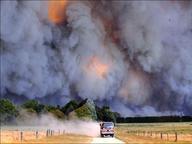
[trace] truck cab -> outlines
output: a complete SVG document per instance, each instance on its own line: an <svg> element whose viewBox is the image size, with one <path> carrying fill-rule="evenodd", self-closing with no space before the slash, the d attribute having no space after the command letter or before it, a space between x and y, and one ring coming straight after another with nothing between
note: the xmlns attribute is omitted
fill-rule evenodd
<svg viewBox="0 0 192 144"><path fill-rule="evenodd" d="M114 123L112 122L101 122L100 125L100 135L101 137L108 136L114 137Z"/></svg>

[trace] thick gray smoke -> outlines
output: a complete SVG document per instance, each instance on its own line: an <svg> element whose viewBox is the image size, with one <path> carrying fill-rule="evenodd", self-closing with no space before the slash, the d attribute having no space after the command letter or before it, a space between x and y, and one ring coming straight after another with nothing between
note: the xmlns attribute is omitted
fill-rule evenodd
<svg viewBox="0 0 192 144"><path fill-rule="evenodd" d="M60 4L66 3L65 7L60 12L58 16L63 18L61 22L56 22L50 18L50 1L10 1L1 1L1 23L0 27L1 57L1 94L5 96L9 92L19 96L24 96L28 98L43 98L56 95L63 99L75 96L83 98L90 98L99 103L107 102L114 110L128 116L139 115L165 115L181 113L192 115L192 2L188 1L183 2L175 1L152 2L138 1L134 2L130 1L110 1L106 0L96 1L70 1L64 0Z"/></svg>

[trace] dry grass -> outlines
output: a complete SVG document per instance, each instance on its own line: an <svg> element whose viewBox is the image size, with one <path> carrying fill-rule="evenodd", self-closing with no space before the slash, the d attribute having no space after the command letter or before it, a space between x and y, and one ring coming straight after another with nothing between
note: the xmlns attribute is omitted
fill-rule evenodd
<svg viewBox="0 0 192 144"><path fill-rule="evenodd" d="M192 144L192 125L189 123L155 123L153 124L119 124L116 129L116 136L120 139L127 143L138 144L183 144ZM175 142L175 132L177 132L177 142ZM162 140L161 137L161 132L162 134ZM152 135L151 137L151 133L152 131Z"/></svg>
<svg viewBox="0 0 192 144"><path fill-rule="evenodd" d="M83 143L90 143L92 139L91 137L81 135L67 134L60 135L57 133L54 134L55 136L46 137L46 132L44 131L39 132L38 135L38 139L36 139L36 132L34 131L24 131L23 134L23 139L21 143L20 138L20 131L6 130L2 131L1 132L1 142L2 144L5 143L13 144L20 143L26 144L33 143L40 143L44 144L51 143L55 144L56 143L76 143L74 144Z"/></svg>
<svg viewBox="0 0 192 144"><path fill-rule="evenodd" d="M127 143L136 144L192 144L192 124L190 123L154 123L152 124L118 124L116 128L116 137ZM38 134L38 139L36 139L36 135L35 131L24 131L23 134L23 140L24 141L20 142L20 131L14 130L5 130L1 131L1 143L13 143L11 144L22 143L26 144L35 143L41 143L45 144L56 143L75 143L73 144L91 143L92 139L92 137L85 136L69 134L59 135L59 133L54 132L54 136L48 137L46 137L46 131L40 131ZM175 142L175 133L176 131L178 135L177 138L177 142ZM164 134L163 135L161 140L161 136L160 132L161 133ZM135 133L134 132L140 133L139 134L139 135ZM152 131L152 135L151 137L151 133ZM168 136L167 138L167 134L168 132Z"/></svg>
<svg viewBox="0 0 192 144"><path fill-rule="evenodd" d="M92 138L87 136L82 135L66 134L65 135L55 136L50 137L41 139L39 140L35 140L29 141L27 142L34 143L41 143L45 144L50 143L50 144L54 143L52 144L58 143L56 144L61 143L63 144L64 143L70 144L69 143L79 144L77 143L81 144L90 143L92 140Z"/></svg>

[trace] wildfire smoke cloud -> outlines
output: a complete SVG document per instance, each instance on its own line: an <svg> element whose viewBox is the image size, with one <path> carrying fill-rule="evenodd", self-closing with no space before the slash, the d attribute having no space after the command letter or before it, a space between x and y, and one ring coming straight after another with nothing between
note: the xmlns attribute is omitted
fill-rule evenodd
<svg viewBox="0 0 192 144"><path fill-rule="evenodd" d="M50 0L48 6L48 14L49 20L56 24L63 22L65 17L65 11L68 1L66 0Z"/></svg>
<svg viewBox="0 0 192 144"><path fill-rule="evenodd" d="M181 113L192 115L192 29L192 1L179 2L163 1L148 2L138 1L109 1L105 0L97 1L70 1L64 0L58 1L54 0L46 1L28 1L20 0L10 1L6 1L1 1L1 30L0 34L1 50L1 95L6 97L8 93L12 93L16 99L22 96L29 98L36 98L50 100L45 96L56 95L61 99L55 100L56 103L66 101L70 97L90 98L99 103L106 102L115 110L119 111L122 115L157 115ZM54 96L50 97L53 101Z"/></svg>

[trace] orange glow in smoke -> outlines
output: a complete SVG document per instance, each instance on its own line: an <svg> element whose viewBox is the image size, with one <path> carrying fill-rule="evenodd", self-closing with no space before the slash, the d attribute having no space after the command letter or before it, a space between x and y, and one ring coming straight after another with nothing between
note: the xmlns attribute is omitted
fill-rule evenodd
<svg viewBox="0 0 192 144"><path fill-rule="evenodd" d="M60 23L64 20L65 16L65 9L67 4L67 0L50 0L48 4L48 16L50 21L56 24Z"/></svg>
<svg viewBox="0 0 192 144"><path fill-rule="evenodd" d="M104 78L108 72L109 67L108 66L108 65L103 63L96 57L92 57L89 62L87 66L90 72L91 71L92 71L96 73L99 77Z"/></svg>

